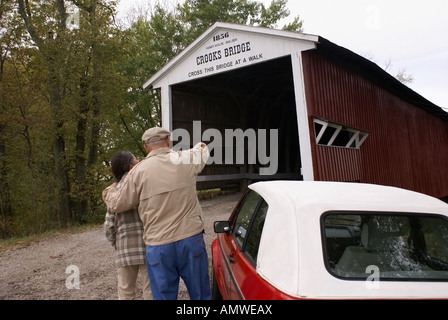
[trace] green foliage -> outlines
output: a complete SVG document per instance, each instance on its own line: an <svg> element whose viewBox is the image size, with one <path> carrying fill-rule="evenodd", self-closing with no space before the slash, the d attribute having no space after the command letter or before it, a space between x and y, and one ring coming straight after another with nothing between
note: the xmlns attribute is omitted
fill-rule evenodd
<svg viewBox="0 0 448 320"><path fill-rule="evenodd" d="M79 225L102 223L106 209L101 197L102 190L112 181L109 165L110 157L119 150L129 150L140 158L146 155L142 146L141 135L149 127L161 124L160 96L157 91L142 90L142 84L185 48L207 28L217 21L272 27L289 14L285 0L273 0L268 8L258 1L240 0L187 0L170 11L158 3L150 11L149 16L137 16L127 28L121 28L114 24L116 2L103 0L44 0L38 1L2 0L0 7L0 179L0 238L38 234L50 230ZM303 23L297 18L285 28L300 32ZM77 19L78 25L71 25L72 18Z"/></svg>
<svg viewBox="0 0 448 320"><path fill-rule="evenodd" d="M224 22L257 26L272 28L276 28L277 24L280 20L289 16L289 11L286 7L288 0L272 0L268 8L262 2L246 0L187 0L182 4L177 5L179 13L177 16L179 20L183 22L185 45L187 45L194 40L208 28L216 22ZM294 21L283 28L292 31L302 31L302 23L297 16Z"/></svg>

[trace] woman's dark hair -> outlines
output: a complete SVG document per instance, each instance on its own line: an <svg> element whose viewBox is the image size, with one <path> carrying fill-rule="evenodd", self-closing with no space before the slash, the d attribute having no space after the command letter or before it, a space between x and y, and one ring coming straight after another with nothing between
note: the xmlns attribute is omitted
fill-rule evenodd
<svg viewBox="0 0 448 320"><path fill-rule="evenodd" d="M119 182L125 173L129 171L130 169L130 164L132 163L134 156L131 152L127 151L121 151L119 152L118 152L112 157L111 162L111 167L112 173L114 176L117 182Z"/></svg>

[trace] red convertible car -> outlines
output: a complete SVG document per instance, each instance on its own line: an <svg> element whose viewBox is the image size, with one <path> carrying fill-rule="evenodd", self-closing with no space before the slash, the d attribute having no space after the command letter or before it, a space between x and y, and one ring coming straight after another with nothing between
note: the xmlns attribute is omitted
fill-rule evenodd
<svg viewBox="0 0 448 320"><path fill-rule="evenodd" d="M356 183L305 181L269 181L253 183L243 195L227 221L216 221L214 226L217 237L212 243L212 290L214 299L248 300L289 299L448 299L448 204L438 199L419 193L394 187Z"/></svg>

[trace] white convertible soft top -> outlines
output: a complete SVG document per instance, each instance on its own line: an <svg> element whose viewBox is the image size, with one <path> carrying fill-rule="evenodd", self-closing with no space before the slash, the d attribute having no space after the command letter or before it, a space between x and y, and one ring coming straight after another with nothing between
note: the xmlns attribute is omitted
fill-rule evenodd
<svg viewBox="0 0 448 320"><path fill-rule="evenodd" d="M398 212L432 213L448 217L448 204L436 198L409 190L386 186L369 184L313 181L269 181L254 183L248 187L260 194L269 205L268 213L265 222L257 259L257 272L272 285L293 296L307 298L383 298L400 296L404 298L425 297L448 297L448 282L406 282L382 281L380 289L372 289L365 285L365 281L342 280L333 276L325 269L320 228L320 217L325 211L336 210Z"/></svg>

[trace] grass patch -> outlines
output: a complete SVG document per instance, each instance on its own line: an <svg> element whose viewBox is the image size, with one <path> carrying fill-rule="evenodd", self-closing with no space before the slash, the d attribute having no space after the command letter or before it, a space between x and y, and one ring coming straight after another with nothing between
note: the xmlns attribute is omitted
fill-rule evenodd
<svg viewBox="0 0 448 320"><path fill-rule="evenodd" d="M100 225L78 225L80 226L75 226L67 228L48 231L39 234L22 237L13 237L5 239L0 240L0 256L6 252L10 250L14 250L23 248L28 246L32 243L44 239L56 236L63 234L71 234L85 231L91 228L97 227Z"/></svg>
<svg viewBox="0 0 448 320"><path fill-rule="evenodd" d="M199 200L210 199L214 198L215 197L220 194L221 190L220 188L216 188L212 189L198 190L197 192Z"/></svg>

